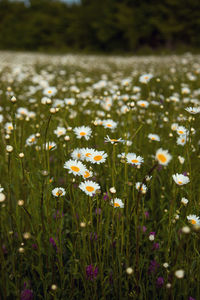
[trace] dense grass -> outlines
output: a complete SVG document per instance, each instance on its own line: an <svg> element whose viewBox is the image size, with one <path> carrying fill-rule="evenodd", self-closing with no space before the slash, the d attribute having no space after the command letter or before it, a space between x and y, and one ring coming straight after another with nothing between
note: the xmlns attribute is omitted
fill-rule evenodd
<svg viewBox="0 0 200 300"><path fill-rule="evenodd" d="M2 53L1 57L0 76L0 124L1 132L0 155L1 192L0 196L1 244L0 252L1 258L0 291L1 299L170 299L200 299L200 251L199 232L200 152L199 114L191 114L184 109L189 106L200 107L200 57L188 55L179 57L129 57L62 56L16 55ZM78 186L84 181L83 174L76 176L63 166L76 155L73 150L79 148L78 153L83 154L80 150L87 147L106 153L104 162L94 159L80 160L80 155L76 156L79 161L93 174L87 179L100 185L92 196L88 195ZM73 128L86 125L92 130L90 135L80 135L78 139ZM175 183L172 176L177 173L187 175L190 181L183 185ZM168 163L156 158L156 151L161 148L170 154ZM186 143L178 145L178 126L184 126ZM142 163L130 163L128 153L134 153L144 159ZM154 76L146 83L141 83L141 75L150 73ZM118 123L114 129L106 125L105 120L111 120ZM114 198L118 198L124 203L117 207L112 206ZM61 189L54 196L52 192L56 187L64 189L65 195L61 196ZM158 134L160 141L149 138L148 134ZM59 125L65 133L59 136L55 132ZM146 192L138 192L143 183L147 186ZM108 142L107 135L112 139L120 139L123 141ZM49 147L51 141L55 143L53 147ZM139 100L145 100L144 104L140 104ZM181 199L186 197L188 204ZM136 182L140 182L137 191ZM98 152L98 156L102 156L102 152ZM51 94L46 90L50 87Z"/></svg>

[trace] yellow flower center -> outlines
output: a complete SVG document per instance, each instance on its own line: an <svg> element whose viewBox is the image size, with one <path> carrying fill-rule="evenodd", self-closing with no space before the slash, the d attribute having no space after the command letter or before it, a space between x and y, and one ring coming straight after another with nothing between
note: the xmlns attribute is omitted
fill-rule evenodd
<svg viewBox="0 0 200 300"><path fill-rule="evenodd" d="M179 133L181 134L185 133L181 130L179 130Z"/></svg>
<svg viewBox="0 0 200 300"><path fill-rule="evenodd" d="M139 104L143 107L147 106L144 104L146 103L144 103Z"/></svg>
<svg viewBox="0 0 200 300"><path fill-rule="evenodd" d="M78 152L77 157L80 158L81 156L80 152L79 154Z"/></svg>
<svg viewBox="0 0 200 300"><path fill-rule="evenodd" d="M197 223L196 220L193 219L189 222L191 222L191 224L195 225Z"/></svg>
<svg viewBox="0 0 200 300"><path fill-rule="evenodd" d="M112 127L112 125L110 124L105 125L108 127Z"/></svg>
<svg viewBox="0 0 200 300"><path fill-rule="evenodd" d="M91 153L86 153L85 156L87 157L91 156Z"/></svg>
<svg viewBox="0 0 200 300"><path fill-rule="evenodd" d="M140 162L136 159L131 160L132 163L136 163Z"/></svg>
<svg viewBox="0 0 200 300"><path fill-rule="evenodd" d="M100 155L96 155L98 156L94 156L94 160L96 161L100 161L102 158L102 156Z"/></svg>
<svg viewBox="0 0 200 300"><path fill-rule="evenodd" d="M155 140L155 137L150 138L153 140Z"/></svg>
<svg viewBox="0 0 200 300"><path fill-rule="evenodd" d="M52 145L49 145L49 150L50 150L54 147Z"/></svg>
<svg viewBox="0 0 200 300"><path fill-rule="evenodd" d="M181 186L182 182L183 181L178 181L178 185L179 183Z"/></svg>
<svg viewBox="0 0 200 300"><path fill-rule="evenodd" d="M119 207L121 206L117 203L114 203L114 207Z"/></svg>
<svg viewBox="0 0 200 300"><path fill-rule="evenodd" d="M90 186L86 186L86 190L89 192L93 192L94 191L94 187Z"/></svg>
<svg viewBox="0 0 200 300"><path fill-rule="evenodd" d="M84 132L80 132L81 137L82 136L85 136L87 134Z"/></svg>
<svg viewBox="0 0 200 300"><path fill-rule="evenodd" d="M115 139L111 139L112 142L117 142L119 140Z"/></svg>
<svg viewBox="0 0 200 300"><path fill-rule="evenodd" d="M185 141L185 139L180 140L182 141L183 144Z"/></svg>
<svg viewBox="0 0 200 300"><path fill-rule="evenodd" d="M76 166L71 166L71 169L75 172L79 172L80 170L81 169Z"/></svg>
<svg viewBox="0 0 200 300"><path fill-rule="evenodd" d="M34 142L35 140L34 136L31 140L31 142Z"/></svg>
<svg viewBox="0 0 200 300"><path fill-rule="evenodd" d="M48 90L48 94L51 94L53 92L50 90Z"/></svg>
<svg viewBox="0 0 200 300"><path fill-rule="evenodd" d="M160 162L165 163L167 159L165 155L163 154L158 154L158 156L157 157Z"/></svg>
<svg viewBox="0 0 200 300"><path fill-rule="evenodd" d="M90 175L90 174L87 170L84 175L84 178L88 178Z"/></svg>

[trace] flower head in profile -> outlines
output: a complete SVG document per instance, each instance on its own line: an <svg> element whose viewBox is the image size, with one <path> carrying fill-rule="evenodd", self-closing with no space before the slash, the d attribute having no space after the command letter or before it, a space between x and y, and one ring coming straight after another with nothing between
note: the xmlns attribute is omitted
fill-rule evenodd
<svg viewBox="0 0 200 300"><path fill-rule="evenodd" d="M156 134L149 134L148 137L150 140L155 141L160 141L160 137Z"/></svg>
<svg viewBox="0 0 200 300"><path fill-rule="evenodd" d="M184 109L186 110L186 111L192 114L195 114L200 113L200 107L188 107Z"/></svg>
<svg viewBox="0 0 200 300"><path fill-rule="evenodd" d="M91 156L95 153L96 150L91 148L81 148L81 154L82 160L84 160L89 161Z"/></svg>
<svg viewBox="0 0 200 300"><path fill-rule="evenodd" d="M114 206L116 208L124 208L124 204L121 199L117 198L113 199L111 201L112 206Z"/></svg>
<svg viewBox="0 0 200 300"><path fill-rule="evenodd" d="M36 135L34 134L30 135L26 140L26 145L30 146L36 144Z"/></svg>
<svg viewBox="0 0 200 300"><path fill-rule="evenodd" d="M82 182L79 186L79 188L89 196L91 197L95 194L97 190L100 190L100 188L99 184L98 184L95 182L87 180L88 181Z"/></svg>
<svg viewBox="0 0 200 300"><path fill-rule="evenodd" d="M177 134L180 136L186 136L188 134L188 130L183 126L178 126L176 130Z"/></svg>
<svg viewBox="0 0 200 300"><path fill-rule="evenodd" d="M187 136L185 135L180 135L177 139L176 144L177 142L177 146L178 145L184 146L185 145L187 140Z"/></svg>
<svg viewBox="0 0 200 300"><path fill-rule="evenodd" d="M141 183L142 182L137 182L136 185L135 184L137 190L139 191L139 190L143 193L141 194L145 194L147 191L147 186L146 185Z"/></svg>
<svg viewBox="0 0 200 300"><path fill-rule="evenodd" d="M105 142L110 142L111 144L120 143L120 142L122 143L125 141L121 139L123 138L116 139L112 139L107 135L105 139Z"/></svg>
<svg viewBox="0 0 200 300"><path fill-rule="evenodd" d="M80 139L84 137L86 140L90 140L89 139L91 136L92 131L90 127L86 126L82 126L80 127L75 127L74 130L73 130L76 135L77 138Z"/></svg>
<svg viewBox="0 0 200 300"><path fill-rule="evenodd" d="M80 175L79 176L84 174L86 170L86 168L83 164L82 162L75 160L68 160L70 161L66 161L64 165L64 168L69 170L69 173L71 173L76 176L76 175Z"/></svg>
<svg viewBox="0 0 200 300"><path fill-rule="evenodd" d="M47 150L55 150L57 146L55 142L48 142L50 143L46 143L45 148Z"/></svg>
<svg viewBox="0 0 200 300"><path fill-rule="evenodd" d="M93 176L93 172L88 170L87 170L83 173L82 177L85 179L89 178Z"/></svg>
<svg viewBox="0 0 200 300"><path fill-rule="evenodd" d="M52 191L52 195L55 197L60 197L65 195L66 194L65 190L61 187L56 187L58 188L54 188Z"/></svg>
<svg viewBox="0 0 200 300"><path fill-rule="evenodd" d="M188 215L187 218L188 222L193 225L200 225L200 218L198 216L194 215Z"/></svg>
<svg viewBox="0 0 200 300"><path fill-rule="evenodd" d="M168 152L168 150L164 150L161 148L159 149L158 149L156 153L156 157L155 157L157 161L158 161L160 165L164 165L164 166L168 165L168 164L172 158L172 157Z"/></svg>
<svg viewBox="0 0 200 300"><path fill-rule="evenodd" d="M173 179L177 185L181 186L190 182L190 181L189 177L182 174L181 174L175 173L177 174L172 175Z"/></svg>
<svg viewBox="0 0 200 300"><path fill-rule="evenodd" d="M77 160L82 160L83 159L81 150L83 149L80 148L76 148L76 150L75 148L71 154L72 159Z"/></svg>

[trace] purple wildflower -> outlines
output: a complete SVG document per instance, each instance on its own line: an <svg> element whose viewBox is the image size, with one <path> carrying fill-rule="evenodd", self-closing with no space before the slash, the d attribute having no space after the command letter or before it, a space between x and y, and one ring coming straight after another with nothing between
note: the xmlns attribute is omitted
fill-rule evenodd
<svg viewBox="0 0 200 300"><path fill-rule="evenodd" d="M158 250L160 247L159 243L154 243L153 246L152 250Z"/></svg>
<svg viewBox="0 0 200 300"><path fill-rule="evenodd" d="M51 237L50 236L49 241L52 245L52 246L56 248L56 244L55 240Z"/></svg>
<svg viewBox="0 0 200 300"><path fill-rule="evenodd" d="M101 208L96 208L95 211L96 215L100 215L101 213Z"/></svg>
<svg viewBox="0 0 200 300"><path fill-rule="evenodd" d="M164 283L164 278L162 277L158 277L156 283L157 288L158 287L162 287Z"/></svg>
<svg viewBox="0 0 200 300"><path fill-rule="evenodd" d="M98 273L98 267L94 267L93 265L88 265L86 268L86 277L87 279L92 281L97 277Z"/></svg>
<svg viewBox="0 0 200 300"><path fill-rule="evenodd" d="M156 273L159 267L159 265L155 260L151 260L150 263L148 271L149 274L154 273Z"/></svg>

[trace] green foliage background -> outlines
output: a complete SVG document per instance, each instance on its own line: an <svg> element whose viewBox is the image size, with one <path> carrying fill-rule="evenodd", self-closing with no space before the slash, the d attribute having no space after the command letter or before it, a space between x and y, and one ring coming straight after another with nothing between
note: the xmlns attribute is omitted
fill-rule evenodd
<svg viewBox="0 0 200 300"><path fill-rule="evenodd" d="M200 0L136 0L82 0L79 4L69 5L57 0L30 0L29 4L21 2L4 0L0 0L0 49L52 51L57 51L61 52L65 51L112 52L127 52L140 51L141 48L146 52L151 50L164 49L171 51L180 49L187 50L195 49L198 50L200 46Z"/></svg>

